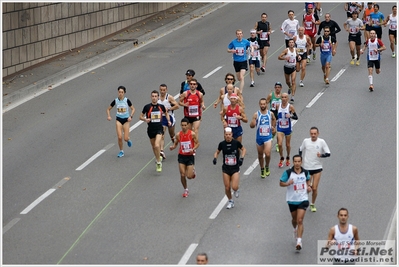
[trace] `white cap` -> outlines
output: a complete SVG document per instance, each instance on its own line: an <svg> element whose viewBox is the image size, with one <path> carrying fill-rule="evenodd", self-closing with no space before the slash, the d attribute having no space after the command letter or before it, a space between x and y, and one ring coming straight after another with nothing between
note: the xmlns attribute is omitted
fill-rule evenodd
<svg viewBox="0 0 399 267"><path fill-rule="evenodd" d="M230 127L226 127L225 130L226 133L228 133L232 132L232 128Z"/></svg>

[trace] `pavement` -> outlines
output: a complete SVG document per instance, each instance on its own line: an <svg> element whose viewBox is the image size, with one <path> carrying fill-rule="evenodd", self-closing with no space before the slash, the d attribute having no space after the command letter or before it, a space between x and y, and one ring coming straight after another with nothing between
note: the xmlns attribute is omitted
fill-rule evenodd
<svg viewBox="0 0 399 267"><path fill-rule="evenodd" d="M17 73L3 78L2 94L3 106L3 113L22 103L22 102L35 97L59 85L116 59L140 47L149 42L159 38L179 27L188 23L192 20L203 16L225 5L224 3L204 3L195 2L191 3L181 3L135 24L115 34L76 49L72 50Z"/></svg>

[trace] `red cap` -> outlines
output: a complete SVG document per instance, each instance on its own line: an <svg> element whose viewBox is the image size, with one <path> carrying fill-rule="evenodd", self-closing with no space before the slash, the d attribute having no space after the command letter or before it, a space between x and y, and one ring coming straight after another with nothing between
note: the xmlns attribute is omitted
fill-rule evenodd
<svg viewBox="0 0 399 267"><path fill-rule="evenodd" d="M232 93L230 96L230 98L236 98L237 100L238 97L236 93Z"/></svg>
<svg viewBox="0 0 399 267"><path fill-rule="evenodd" d="M307 8L308 7L309 8L313 8L313 5L312 4L308 4Z"/></svg>

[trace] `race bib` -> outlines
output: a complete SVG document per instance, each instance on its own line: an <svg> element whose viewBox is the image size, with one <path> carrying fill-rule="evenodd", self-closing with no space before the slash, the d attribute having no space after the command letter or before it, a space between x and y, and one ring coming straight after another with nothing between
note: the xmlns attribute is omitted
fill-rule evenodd
<svg viewBox="0 0 399 267"><path fill-rule="evenodd" d="M198 116L199 114L198 106L197 105L193 105L188 107L189 115L190 116Z"/></svg>
<svg viewBox="0 0 399 267"><path fill-rule="evenodd" d="M238 119L235 117L228 117L227 120L228 126L231 127L238 127Z"/></svg>
<svg viewBox="0 0 399 267"><path fill-rule="evenodd" d="M303 193L305 192L307 187L305 182L301 182L297 183L294 183L293 185L295 193Z"/></svg>
<svg viewBox="0 0 399 267"><path fill-rule="evenodd" d="M266 125L261 125L259 128L259 135L262 136L268 136L270 133L270 127Z"/></svg>
<svg viewBox="0 0 399 267"><path fill-rule="evenodd" d="M190 141L183 141L185 142L181 142L181 146L182 150L183 153L187 153L191 152L192 148L191 143Z"/></svg>
<svg viewBox="0 0 399 267"><path fill-rule="evenodd" d="M161 112L159 111L152 111L151 114L151 122L155 122L154 123L162 121L161 120Z"/></svg>
<svg viewBox="0 0 399 267"><path fill-rule="evenodd" d="M322 51L324 51L325 52L330 50L330 44L328 43L323 43L322 46Z"/></svg>
<svg viewBox="0 0 399 267"><path fill-rule="evenodd" d="M236 157L233 155L226 155L225 158L225 165L232 166L236 165L237 163Z"/></svg>
<svg viewBox="0 0 399 267"><path fill-rule="evenodd" d="M236 55L241 56L243 56L245 51L246 50L242 47L236 47Z"/></svg>
<svg viewBox="0 0 399 267"><path fill-rule="evenodd" d="M263 40L268 40L268 33L266 32L262 32L260 36L260 39Z"/></svg>

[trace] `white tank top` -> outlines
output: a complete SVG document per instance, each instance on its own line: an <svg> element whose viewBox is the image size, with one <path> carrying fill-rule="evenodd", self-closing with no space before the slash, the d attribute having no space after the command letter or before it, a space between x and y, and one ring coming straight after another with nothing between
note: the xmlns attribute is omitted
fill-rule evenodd
<svg viewBox="0 0 399 267"><path fill-rule="evenodd" d="M223 102L224 107L226 107L231 104L231 102L228 98L228 93L227 93L224 95Z"/></svg>
<svg viewBox="0 0 399 267"><path fill-rule="evenodd" d="M353 228L351 224L348 224L348 229L346 233L341 233L338 225L335 225L335 229L334 240L336 240L338 244L335 247L339 250L351 249L355 249L355 245L354 241L355 241L354 237ZM343 259L347 258L351 258L354 256L346 255L336 255L333 257Z"/></svg>
<svg viewBox="0 0 399 267"><path fill-rule="evenodd" d="M392 13L391 15L390 13L389 18L390 18L389 21L390 21L389 28L390 30L395 31L397 30L397 19L396 15L394 18Z"/></svg>
<svg viewBox="0 0 399 267"><path fill-rule="evenodd" d="M285 60L285 64L284 65L289 68L294 68L296 65L296 52L294 47L294 52L291 52L289 48L288 51L286 55L286 58L288 55L288 59Z"/></svg>
<svg viewBox="0 0 399 267"><path fill-rule="evenodd" d="M173 111L170 110L171 106L171 105L168 99L169 95L170 94L166 93L165 98L164 100L158 99L158 103L164 105L170 115L173 115ZM163 116L165 116L164 112L162 115Z"/></svg>
<svg viewBox="0 0 399 267"><path fill-rule="evenodd" d="M298 34L296 38L296 39L296 45L297 49L295 50L299 53L298 54L302 55L303 53L307 51L306 47L307 43L307 39L305 34L301 40Z"/></svg>
<svg viewBox="0 0 399 267"><path fill-rule="evenodd" d="M379 54L378 50L377 52L374 50L378 49L378 40L376 37L373 43L370 38L368 41L368 46L369 60L379 60Z"/></svg>

